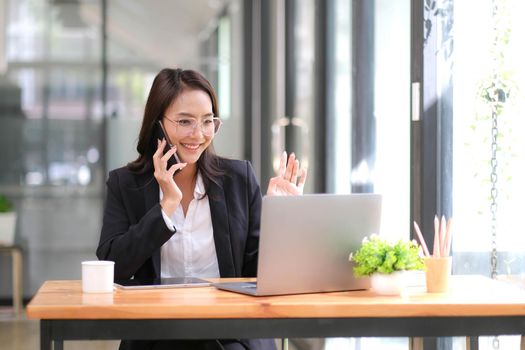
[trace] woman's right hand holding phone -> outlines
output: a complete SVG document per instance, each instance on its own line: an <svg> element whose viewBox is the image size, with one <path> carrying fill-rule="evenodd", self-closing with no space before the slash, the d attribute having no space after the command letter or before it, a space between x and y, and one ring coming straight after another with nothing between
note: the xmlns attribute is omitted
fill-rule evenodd
<svg viewBox="0 0 525 350"><path fill-rule="evenodd" d="M175 164L168 169L167 167L168 159L170 159L176 151L176 147L173 147L164 154L162 154L167 142L164 138L162 141L158 139L158 146L156 151L153 156L154 176L158 183L163 194L163 197L160 203L161 206L166 215L171 216L175 211L181 201L183 196L181 191L175 182L173 177L176 171L185 167L187 163L179 163Z"/></svg>

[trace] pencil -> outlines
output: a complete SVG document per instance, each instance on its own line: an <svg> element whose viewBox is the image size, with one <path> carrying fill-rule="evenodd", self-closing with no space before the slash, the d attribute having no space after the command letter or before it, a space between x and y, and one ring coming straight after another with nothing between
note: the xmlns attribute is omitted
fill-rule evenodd
<svg viewBox="0 0 525 350"><path fill-rule="evenodd" d="M440 254L442 257L446 256L446 228L447 230L446 224L446 220L444 215L442 215L440 225Z"/></svg>
<svg viewBox="0 0 525 350"><path fill-rule="evenodd" d="M439 225L439 220L437 216L437 214L434 219L434 237L433 256L436 257L440 257L440 241L439 236L440 238Z"/></svg>
<svg viewBox="0 0 525 350"><path fill-rule="evenodd" d="M446 241L445 252L446 256L448 256L450 255L451 245L451 234L452 224L452 220L453 219L449 218L447 223L446 230L446 236L445 243Z"/></svg>
<svg viewBox="0 0 525 350"><path fill-rule="evenodd" d="M415 220L414 222L414 227L417 235L421 244L421 246L425 255L426 256L430 256L430 254L427 246L423 236L418 225L417 224Z"/></svg>

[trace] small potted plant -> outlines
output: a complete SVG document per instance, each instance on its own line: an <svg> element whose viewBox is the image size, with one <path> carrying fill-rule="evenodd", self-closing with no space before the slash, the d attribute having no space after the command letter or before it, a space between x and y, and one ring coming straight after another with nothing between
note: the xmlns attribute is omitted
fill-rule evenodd
<svg viewBox="0 0 525 350"><path fill-rule="evenodd" d="M360 248L354 253L350 255L350 260L355 263L353 270L355 277L361 277L370 276L372 290L380 294L391 295L400 295L406 285L405 278L406 271L413 270L420 270L424 269L424 263L419 251L419 247L415 241L399 240L396 242L391 242L376 235L371 235L370 238L365 238Z"/></svg>
<svg viewBox="0 0 525 350"><path fill-rule="evenodd" d="M13 209L13 205L5 196L0 194L0 245L9 246L14 245L14 239L16 223L17 216L15 211Z"/></svg>

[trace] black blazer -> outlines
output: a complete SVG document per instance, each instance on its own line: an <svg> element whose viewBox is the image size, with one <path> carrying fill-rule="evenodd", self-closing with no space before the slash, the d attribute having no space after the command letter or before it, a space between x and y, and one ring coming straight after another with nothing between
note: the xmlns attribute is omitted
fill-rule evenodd
<svg viewBox="0 0 525 350"><path fill-rule="evenodd" d="M115 279L144 278L160 278L160 248L175 233L168 229L162 216L159 201L159 186L152 173L136 174L123 167L110 172L107 182L107 194L100 240L96 254L99 259L115 261ZM215 245L221 277L256 277L257 265L261 204L262 196L252 168L249 162L244 161L221 159L219 164L225 173L215 185L212 181L208 193ZM276 349L274 339L251 339L249 340L236 340L249 349ZM155 347L156 341L122 341L119 349L151 349ZM174 341L163 344L180 348L194 348L198 344L186 345L185 341ZM215 340L199 342L203 348L213 348Z"/></svg>
<svg viewBox="0 0 525 350"><path fill-rule="evenodd" d="M168 229L162 216L159 201L159 187L151 172L139 175L130 171L125 167L111 171L107 183L107 194L100 240L96 254L99 259L115 261L115 279L144 278L160 278L160 248L175 233ZM208 193L216 252L221 277L256 277L261 205L261 192L250 163L246 161L220 159L220 165L226 174L219 178L218 184L211 183Z"/></svg>

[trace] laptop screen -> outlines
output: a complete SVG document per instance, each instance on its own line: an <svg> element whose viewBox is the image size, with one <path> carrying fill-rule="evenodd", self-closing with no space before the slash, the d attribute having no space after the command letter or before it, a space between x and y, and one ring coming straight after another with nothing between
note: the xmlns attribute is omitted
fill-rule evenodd
<svg viewBox="0 0 525 350"><path fill-rule="evenodd" d="M345 195L325 194L311 194L313 195L269 197L263 197L258 267L258 294L270 295L275 294L301 293L369 288L369 279L354 278L352 269L353 265L348 260L349 254L358 249L364 237L380 232L381 196L377 194L349 194Z"/></svg>

